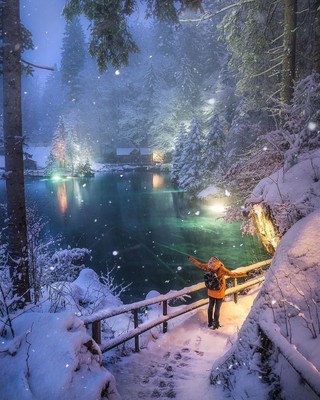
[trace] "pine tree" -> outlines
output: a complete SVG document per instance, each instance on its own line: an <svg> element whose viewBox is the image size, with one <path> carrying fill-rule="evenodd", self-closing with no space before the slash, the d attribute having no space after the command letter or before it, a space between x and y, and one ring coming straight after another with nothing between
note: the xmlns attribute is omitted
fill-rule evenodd
<svg viewBox="0 0 320 400"><path fill-rule="evenodd" d="M154 68L153 63L150 63L148 67L147 72L144 79L144 87L146 92L148 96L149 101L152 100L157 88L158 78L158 77L155 72Z"/></svg>
<svg viewBox="0 0 320 400"><path fill-rule="evenodd" d="M194 194L203 187L203 179L205 170L204 167L204 160L205 156L204 149L204 135L202 131L200 120L196 117L193 117L187 138L185 143L181 160L182 166L178 180L179 186Z"/></svg>
<svg viewBox="0 0 320 400"><path fill-rule="evenodd" d="M181 68L179 72L177 74L177 81L179 85L179 90L182 97L190 99L189 98L193 96L194 96L196 89L197 86L195 80L195 73L194 69L191 64L189 59L187 57L183 57L181 61Z"/></svg>
<svg viewBox="0 0 320 400"><path fill-rule="evenodd" d="M175 140L175 147L172 156L172 164L171 177L174 181L178 181L179 175L183 165L182 159L183 153L184 148L187 137L187 133L185 125L181 123L179 128L179 132Z"/></svg>
<svg viewBox="0 0 320 400"><path fill-rule="evenodd" d="M226 168L225 151L225 137L228 127L228 125L223 115L213 112L213 113L209 121L209 131L205 141L206 156L205 161L206 172L208 183L212 183L212 178L225 172Z"/></svg>
<svg viewBox="0 0 320 400"><path fill-rule="evenodd" d="M61 173L64 174L67 172L66 147L66 135L67 137L64 121L62 117L60 117L57 127L52 140L52 146L51 151L48 158L45 171L47 175L52 175Z"/></svg>
<svg viewBox="0 0 320 400"><path fill-rule="evenodd" d="M81 83L80 74L84 66L86 55L85 37L82 26L78 17L75 17L72 21L67 23L64 34L61 57L61 74L62 84L66 87L69 100L77 101L80 93Z"/></svg>

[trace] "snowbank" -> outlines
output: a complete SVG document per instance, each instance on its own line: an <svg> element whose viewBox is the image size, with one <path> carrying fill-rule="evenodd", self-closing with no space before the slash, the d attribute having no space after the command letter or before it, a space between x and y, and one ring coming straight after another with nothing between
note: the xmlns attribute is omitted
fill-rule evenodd
<svg viewBox="0 0 320 400"><path fill-rule="evenodd" d="M310 374L314 369L320 372L320 338L319 315L320 293L320 253L318 248L320 240L320 209L312 213L295 224L283 237L276 251L273 261L262 288L254 303L253 307L239 333L238 339L234 347L228 356L228 360L221 366L221 360L213 366L211 377L212 381L224 380L229 382L229 387L236 387L240 376L242 380L245 371L249 374L255 373L262 378L268 379L271 395L287 399L305 398L309 400L319 398L306 384L302 384L296 373L277 349L280 345L271 345L272 356L264 354L266 359L262 362L261 353L261 343L258 326L260 321L270 325L277 324L280 333L303 357L313 364ZM299 359L293 355L292 359Z"/></svg>
<svg viewBox="0 0 320 400"><path fill-rule="evenodd" d="M95 400L103 398L111 400L120 400L119 394L116 389L113 377L102 365L102 358L100 350L87 333L83 323L76 317L69 313L50 314L28 312L13 320L14 338L9 340L1 338L0 347L0 363L1 367L0 384L0 399L5 400L32 400L36 399L65 400L75 399L80 400Z"/></svg>
<svg viewBox="0 0 320 400"><path fill-rule="evenodd" d="M102 308L112 308L122 305L121 299L112 293L112 277L101 277L102 282L93 270L86 268L80 272L79 278L72 282L59 282L52 285L49 291L45 291L41 302L42 313L29 311L19 315L12 315L13 333L4 317L0 321L6 329L2 331L0 346L0 400L7 400L59 400L69 400L74 398L78 400L97 400L101 399L116 400L120 399L113 376L102 366L102 355L100 349L88 333L84 323L78 316L86 315ZM118 330L124 329L119 322L118 326L109 329L109 336L116 335ZM53 313L45 312L49 309L66 310L61 312ZM128 321L123 317L122 324L128 327Z"/></svg>
<svg viewBox="0 0 320 400"><path fill-rule="evenodd" d="M224 194L221 189L220 190L217 186L211 185L213 186L210 186L198 193L197 196L200 199L207 199L211 197L224 197Z"/></svg>
<svg viewBox="0 0 320 400"><path fill-rule="evenodd" d="M285 232L296 222L303 217L320 207L320 149L301 155L297 163L287 170L281 169L272 175L261 180L255 188L250 196L246 201L249 206L257 203L261 203L270 211L273 221L277 226L280 234Z"/></svg>

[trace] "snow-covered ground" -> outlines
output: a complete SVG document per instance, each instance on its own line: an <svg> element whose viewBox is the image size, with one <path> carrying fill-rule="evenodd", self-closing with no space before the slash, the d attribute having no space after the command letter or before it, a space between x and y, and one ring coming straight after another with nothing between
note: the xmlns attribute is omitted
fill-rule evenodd
<svg viewBox="0 0 320 400"><path fill-rule="evenodd" d="M118 390L123 400L131 400L161 398L174 398L178 400L207 400L211 399L224 400L228 398L228 392L224 391L222 385L210 385L210 373L213 362L220 358L231 346L235 341L238 332L250 309L258 289L254 289L248 296L241 296L237 305L232 301L225 301L222 306L221 315L221 328L215 331L207 327L207 306L193 312L191 315L185 315L169 322L168 332L164 334L160 333L160 328L154 328L148 344L138 353L131 353L127 356L118 357L113 353L105 353L104 358L106 367L112 372L116 380ZM252 379L248 379L237 386L236 399L247 398L246 393L252 399L266 400L266 389L257 376L252 376Z"/></svg>

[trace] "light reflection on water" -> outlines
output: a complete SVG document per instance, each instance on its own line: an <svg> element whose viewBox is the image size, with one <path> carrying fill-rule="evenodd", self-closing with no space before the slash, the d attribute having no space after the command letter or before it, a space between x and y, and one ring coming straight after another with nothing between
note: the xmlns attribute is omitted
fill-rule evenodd
<svg viewBox="0 0 320 400"><path fill-rule="evenodd" d="M213 255L220 257L230 269L267 258L261 246L251 237L242 237L239 223L228 224L223 221L222 214L214 211L207 205L192 201L186 193L173 188L168 176L149 172L131 172L98 175L94 178L84 179L68 179L56 181L34 179L26 181L27 202L32 205L36 204L40 215L44 215L49 220L46 228L53 237L62 233L64 245L74 247L86 247L92 250L92 258L87 265L99 272L115 268L117 281L133 282L124 298L126 302L142 299L152 288L164 294L172 289L180 289L202 280L203 273L187 261L187 255L191 254L205 262ZM0 182L0 201L4 200L4 182Z"/></svg>

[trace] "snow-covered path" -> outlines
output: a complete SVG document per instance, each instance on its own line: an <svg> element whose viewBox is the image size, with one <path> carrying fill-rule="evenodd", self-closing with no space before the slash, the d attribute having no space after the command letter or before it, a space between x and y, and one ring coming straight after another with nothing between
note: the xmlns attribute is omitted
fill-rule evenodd
<svg viewBox="0 0 320 400"><path fill-rule="evenodd" d="M147 348L143 348L139 353L120 358L115 363L109 363L106 354L107 367L116 379L118 390L124 400L131 400L161 398L174 398L178 400L213 399L217 400L227 398L221 387L214 387L208 383L213 361L222 356L230 346L249 311L256 293L249 296L240 297L238 304L231 301L224 302L222 308L221 322L222 326L219 330L215 331L207 327L206 306L188 315L182 317L176 322L170 321L167 334L156 333L158 337L149 341ZM251 398L256 398L253 392Z"/></svg>

